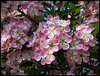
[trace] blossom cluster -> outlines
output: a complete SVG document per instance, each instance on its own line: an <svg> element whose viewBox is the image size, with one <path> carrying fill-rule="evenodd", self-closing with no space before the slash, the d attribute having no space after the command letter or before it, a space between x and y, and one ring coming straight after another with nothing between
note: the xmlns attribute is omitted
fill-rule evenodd
<svg viewBox="0 0 100 76"><path fill-rule="evenodd" d="M94 3L90 1L87 5L83 12L79 14L79 16L82 15L84 16L83 18L83 22L75 25L74 29L70 27L71 21L72 20L67 20L71 19L71 15L69 14L68 13L68 18L69 19L66 20L61 19L57 14L54 18L52 15L47 15L48 20L45 22L39 22L39 24L37 28L30 37L28 34L28 33L31 27L34 27L29 19L24 16L20 17L17 18L16 15L20 15L22 14L18 9L25 13L28 17L28 15L32 18L41 14L39 11L39 10L43 10L43 8L41 4L42 2L39 3L38 1L6 1L6 3L3 3L1 10L1 21L2 21L9 16L11 18L8 22L3 25L3 29L1 32L1 54L3 55L4 54L5 56L5 52L7 53L6 58L6 60L3 60L3 56L2 55L1 57L1 67L12 68L10 72L15 74L20 75L24 74L24 70L21 69L20 66L21 63L26 60L30 61L33 60L40 61L41 65L50 64L58 64L56 57L57 52L62 51L64 52L62 56L63 56L68 64L67 64L64 66L70 68L69 70L65 70L64 73L64 75L76 75L74 74L78 72L73 71L77 69L75 68L80 68L80 65L83 63L88 63L90 60L89 55L90 57L90 53L89 49L90 47L94 47L96 42L96 36L95 38L92 34L92 32L97 28L90 23L94 22L99 21L97 17L95 15L99 13L98 8L99 7L98 4L100 2L96 1ZM56 75L62 75L62 72L59 70L51 70L50 73ZM86 2L86 1L81 2L80 0L79 5L85 6ZM92 71L86 75L94 75L96 74ZM98 61L96 60L91 58L91 61ZM58 2L57 0L56 4L60 4L59 0ZM91 64L95 66L95 62ZM89 14L89 17L84 17L87 16L88 16ZM78 65L79 65L79 67L75 66ZM58 65L57 68L58 69L59 69ZM88 11L88 13L85 12ZM85 70L82 71L85 72ZM6 73L4 72L3 72L4 74Z"/></svg>
<svg viewBox="0 0 100 76"><path fill-rule="evenodd" d="M44 9L42 5L39 5L41 4L37 1L7 1L6 3L2 3L1 8L1 21L3 21L7 16L15 18L24 18L24 16L20 17L16 17L16 15L21 15L21 14L18 10L18 6L21 5L19 9L26 14L31 16L32 18L36 16L39 16L40 14L39 10L43 10Z"/></svg>
<svg viewBox="0 0 100 76"><path fill-rule="evenodd" d="M28 47L32 47L33 51L33 53L31 55L32 58L36 59L36 61L40 61L41 59L41 64L43 65L47 64L51 64L51 62L55 60L55 55L54 57L53 53L58 51L63 48L65 50L66 50L70 47L69 44L70 42L71 44L72 38L69 34L70 33L70 29L69 24L70 24L70 20L60 20L59 17L60 16L52 17L52 15L48 15L48 19L50 19L46 22L40 22L39 25L39 29L38 27L37 31L33 32L33 36L32 36L28 45L26 46Z"/></svg>
<svg viewBox="0 0 100 76"><path fill-rule="evenodd" d="M5 29L2 31L1 36L1 47L2 51L1 49L2 53L4 49L5 50L8 52L9 52L9 50L11 47L17 49L21 49L22 48L22 44L23 46L29 39L28 35L27 37L27 32L28 32L32 24L31 23L27 18L22 19L24 20L17 19L19 20L14 19L10 20L8 24L7 22L4 26Z"/></svg>
<svg viewBox="0 0 100 76"><path fill-rule="evenodd" d="M87 15L94 16L97 14L99 14L99 1L93 1L95 2L91 1L90 1L84 9L83 14L85 16L89 16ZM83 6L81 7L85 6L86 2L87 1L79 1L79 3L78 4Z"/></svg>
<svg viewBox="0 0 100 76"><path fill-rule="evenodd" d="M86 25L87 24L82 24L80 25L76 25L75 28L76 26L76 31L74 33L72 41L70 44L70 48L65 52L67 53L64 53L64 57L68 59L66 60L70 63L76 62L77 64L81 64L82 62L82 58L83 60L83 62L87 63L88 61L89 63L89 57L88 57L90 54L88 50L90 46L91 47L95 46L95 44L96 38L90 33L93 31L91 27Z"/></svg>
<svg viewBox="0 0 100 76"><path fill-rule="evenodd" d="M7 59L6 63L2 62L1 66L4 67L4 66L8 68L10 67L14 69L12 70L11 71L15 73L15 71L16 73L18 69L20 72L19 63L23 62L21 61L23 60L27 60L25 59L31 60L31 58L28 50L28 53L27 51L23 51L23 53L21 53L21 49L22 49L24 44L29 41L29 36L28 38L27 34L29 30L32 25L30 21L29 22L28 18L24 18L23 20L19 19L13 19L8 22L10 23L6 23L3 28L6 28L2 31L1 36L1 53L3 54L5 52L9 52L10 50L10 52L7 57L8 61ZM12 49L14 51L11 51Z"/></svg>

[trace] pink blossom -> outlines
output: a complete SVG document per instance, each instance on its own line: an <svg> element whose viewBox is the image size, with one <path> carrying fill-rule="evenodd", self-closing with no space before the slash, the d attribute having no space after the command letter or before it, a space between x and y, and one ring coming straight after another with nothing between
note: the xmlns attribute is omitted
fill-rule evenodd
<svg viewBox="0 0 100 76"><path fill-rule="evenodd" d="M93 35L91 34L92 30L90 27L86 26L84 27L79 30L75 31L75 33L78 38L83 40L85 42L83 43L89 42L90 39L93 39Z"/></svg>
<svg viewBox="0 0 100 76"><path fill-rule="evenodd" d="M3 32L1 34L1 41L5 42L6 40L10 39L10 36L11 38L9 31L7 34L7 30L3 30Z"/></svg>
<svg viewBox="0 0 100 76"><path fill-rule="evenodd" d="M64 49L65 50L69 48L69 46L70 48L69 43L71 43L72 39L69 35L66 34L61 32L59 36L58 37L59 43L59 47Z"/></svg>
<svg viewBox="0 0 100 76"><path fill-rule="evenodd" d="M77 55L78 55L78 50L74 49L75 50L68 49L67 52L64 53L64 57L66 58L69 63L73 63L74 61L77 62L79 58Z"/></svg>
<svg viewBox="0 0 100 76"><path fill-rule="evenodd" d="M69 44L71 45L70 49L82 49L83 45L84 44L80 44L81 41L77 39L73 39L71 43Z"/></svg>
<svg viewBox="0 0 100 76"><path fill-rule="evenodd" d="M69 25L70 24L70 20L65 21L67 20L59 20L59 26L65 27Z"/></svg>
<svg viewBox="0 0 100 76"><path fill-rule="evenodd" d="M59 33L59 29L54 27L56 26L54 24L50 24L49 26L48 33L49 31L48 38L52 38Z"/></svg>
<svg viewBox="0 0 100 76"><path fill-rule="evenodd" d="M22 45L21 45L19 40L13 40L12 45L12 47L19 49L23 48L22 47Z"/></svg>
<svg viewBox="0 0 100 76"><path fill-rule="evenodd" d="M43 65L47 64L51 64L52 61L54 61L55 57L53 54L52 56L53 52L54 51L46 49L44 48L45 49L41 52L41 56L43 52L44 54L44 55L41 61L42 66Z"/></svg>
<svg viewBox="0 0 100 76"><path fill-rule="evenodd" d="M79 61L78 59L77 64L81 64L82 62L82 58L83 60L83 62L87 63L88 61L89 63L89 56L88 58L89 54L90 56L89 51L87 51L79 50L78 57L79 55Z"/></svg>
<svg viewBox="0 0 100 76"><path fill-rule="evenodd" d="M48 48L50 48L55 52L57 52L59 50L58 43L59 45L59 40L55 39L49 39L47 40Z"/></svg>

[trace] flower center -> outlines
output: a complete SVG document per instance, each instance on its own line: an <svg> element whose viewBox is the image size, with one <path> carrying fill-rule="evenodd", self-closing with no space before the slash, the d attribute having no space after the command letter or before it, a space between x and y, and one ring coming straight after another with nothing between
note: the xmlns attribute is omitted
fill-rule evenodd
<svg viewBox="0 0 100 76"><path fill-rule="evenodd" d="M54 32L53 28L50 32L50 33L54 33Z"/></svg>
<svg viewBox="0 0 100 76"><path fill-rule="evenodd" d="M73 53L72 53L70 53L70 57L72 57L73 59L74 55Z"/></svg>
<svg viewBox="0 0 100 76"><path fill-rule="evenodd" d="M16 23L15 26L17 27Z"/></svg>
<svg viewBox="0 0 100 76"><path fill-rule="evenodd" d="M18 31L17 29L16 34L19 34L19 30Z"/></svg>
<svg viewBox="0 0 100 76"><path fill-rule="evenodd" d="M22 56L24 55L20 54L20 58L24 57Z"/></svg>
<svg viewBox="0 0 100 76"><path fill-rule="evenodd" d="M74 43L70 46L75 47L77 45Z"/></svg>
<svg viewBox="0 0 100 76"><path fill-rule="evenodd" d="M51 47L54 47L53 43L52 43L48 45Z"/></svg>
<svg viewBox="0 0 100 76"><path fill-rule="evenodd" d="M22 34L21 38L24 39L24 36Z"/></svg>
<svg viewBox="0 0 100 76"><path fill-rule="evenodd" d="M65 33L64 32L63 28L62 30L59 31L61 32Z"/></svg>
<svg viewBox="0 0 100 76"><path fill-rule="evenodd" d="M50 57L50 55L51 54L47 53L47 57Z"/></svg>
<svg viewBox="0 0 100 76"><path fill-rule="evenodd" d="M89 33L84 33L84 37L86 37L88 34Z"/></svg>
<svg viewBox="0 0 100 76"><path fill-rule="evenodd" d="M33 8L32 13L35 14L35 10Z"/></svg>
<svg viewBox="0 0 100 76"><path fill-rule="evenodd" d="M85 56L82 54L80 54L80 57L83 58Z"/></svg>
<svg viewBox="0 0 100 76"><path fill-rule="evenodd" d="M4 38L7 38L7 36L8 35L4 34Z"/></svg>
<svg viewBox="0 0 100 76"><path fill-rule="evenodd" d="M64 41L66 40L62 39L60 41L62 44L66 42Z"/></svg>
<svg viewBox="0 0 100 76"><path fill-rule="evenodd" d="M17 41L14 43L19 44L19 40L15 40Z"/></svg>

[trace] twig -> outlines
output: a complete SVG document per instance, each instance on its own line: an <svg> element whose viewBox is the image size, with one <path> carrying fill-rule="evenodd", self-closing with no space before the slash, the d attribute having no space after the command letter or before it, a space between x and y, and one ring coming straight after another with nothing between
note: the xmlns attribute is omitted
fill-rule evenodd
<svg viewBox="0 0 100 76"><path fill-rule="evenodd" d="M34 20L32 19L30 15L27 15L19 9L20 5L18 7L18 11L24 16L30 20L32 21L30 22L34 22L35 24L39 24Z"/></svg>

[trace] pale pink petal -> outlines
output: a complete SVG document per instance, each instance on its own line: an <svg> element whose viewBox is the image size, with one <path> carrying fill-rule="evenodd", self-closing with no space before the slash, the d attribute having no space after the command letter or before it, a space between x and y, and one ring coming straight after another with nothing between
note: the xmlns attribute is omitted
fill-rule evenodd
<svg viewBox="0 0 100 76"><path fill-rule="evenodd" d="M50 34L49 33L49 32L46 28L46 31L45 29L43 33L46 35Z"/></svg>
<svg viewBox="0 0 100 76"><path fill-rule="evenodd" d="M72 59L68 59L68 62L71 63L74 61Z"/></svg>
<svg viewBox="0 0 100 76"><path fill-rule="evenodd" d="M58 46L60 51L61 48L62 50L62 44L60 44Z"/></svg>
<svg viewBox="0 0 100 76"><path fill-rule="evenodd" d="M25 42L22 38L20 41L20 42L22 45L26 43Z"/></svg>
<svg viewBox="0 0 100 76"><path fill-rule="evenodd" d="M83 38L83 33L79 32L81 33L79 33L76 35L80 38Z"/></svg>
<svg viewBox="0 0 100 76"><path fill-rule="evenodd" d="M53 20L58 21L59 20L59 16L57 16L53 18L55 19Z"/></svg>
<svg viewBox="0 0 100 76"><path fill-rule="evenodd" d="M87 33L91 33L92 31L93 30L89 27L86 28L87 32Z"/></svg>
<svg viewBox="0 0 100 76"><path fill-rule="evenodd" d="M82 63L82 59L80 59L75 63L80 64Z"/></svg>
<svg viewBox="0 0 100 76"><path fill-rule="evenodd" d="M15 38L18 40L22 37L19 35Z"/></svg>
<svg viewBox="0 0 100 76"><path fill-rule="evenodd" d="M84 44L78 44L77 46L76 44L76 49L82 49L83 45Z"/></svg>
<svg viewBox="0 0 100 76"><path fill-rule="evenodd" d="M68 53L64 53L64 57L67 58L68 57Z"/></svg>
<svg viewBox="0 0 100 76"><path fill-rule="evenodd" d="M54 38L53 43L54 45L58 45L59 44L59 40L55 39Z"/></svg>
<svg viewBox="0 0 100 76"><path fill-rule="evenodd" d="M75 39L73 38L74 43L75 42L75 44L79 44L79 42L81 41L75 38ZM75 41L74 41L75 40Z"/></svg>
<svg viewBox="0 0 100 76"><path fill-rule="evenodd" d="M76 49L72 50L73 53L76 55L77 54L79 53L79 50L76 50ZM74 50L75 50L75 51Z"/></svg>
<svg viewBox="0 0 100 76"><path fill-rule="evenodd" d="M22 20L18 19L17 21L17 25L21 25L22 24Z"/></svg>
<svg viewBox="0 0 100 76"><path fill-rule="evenodd" d="M59 48L58 46L54 46L53 49L54 52L56 52L60 49Z"/></svg>
<svg viewBox="0 0 100 76"><path fill-rule="evenodd" d="M89 57L84 57L83 60L85 63L89 62Z"/></svg>
<svg viewBox="0 0 100 76"><path fill-rule="evenodd" d="M41 61L41 65L45 65L46 62L45 59L42 59Z"/></svg>
<svg viewBox="0 0 100 76"><path fill-rule="evenodd" d="M27 35L24 39L26 40L24 41L28 41L29 39L29 37Z"/></svg>
<svg viewBox="0 0 100 76"><path fill-rule="evenodd" d="M89 48L89 46L84 45L82 49L85 51L87 51Z"/></svg>
<svg viewBox="0 0 100 76"><path fill-rule="evenodd" d="M78 62L79 58L79 56L75 56L74 59L75 62Z"/></svg>
<svg viewBox="0 0 100 76"><path fill-rule="evenodd" d="M50 59L46 59L46 63L48 64L52 64L51 63Z"/></svg>
<svg viewBox="0 0 100 76"><path fill-rule="evenodd" d="M22 47L22 45L20 44L16 46L18 47L16 48L21 49Z"/></svg>
<svg viewBox="0 0 100 76"><path fill-rule="evenodd" d="M93 35L91 34L89 34L89 37L91 40L94 39Z"/></svg>
<svg viewBox="0 0 100 76"><path fill-rule="evenodd" d="M93 42L96 42L96 37L94 37L93 40Z"/></svg>
<svg viewBox="0 0 100 76"><path fill-rule="evenodd" d="M22 61L22 59L18 59L17 63L18 61L19 65Z"/></svg>
<svg viewBox="0 0 100 76"><path fill-rule="evenodd" d="M50 61L54 61L55 60L55 56L53 55L50 56Z"/></svg>
<svg viewBox="0 0 100 76"><path fill-rule="evenodd" d="M70 27L68 26L67 26L64 28L65 32L69 32L70 31Z"/></svg>
<svg viewBox="0 0 100 76"><path fill-rule="evenodd" d="M36 61L40 61L41 57L40 55L35 55L35 57Z"/></svg>
<svg viewBox="0 0 100 76"><path fill-rule="evenodd" d="M25 46L30 47L31 47L31 44L29 44Z"/></svg>
<svg viewBox="0 0 100 76"><path fill-rule="evenodd" d="M55 28L55 24L50 24L49 27L50 28L54 29Z"/></svg>
<svg viewBox="0 0 100 76"><path fill-rule="evenodd" d="M17 46L15 42L14 44L13 42L12 47L16 48Z"/></svg>
<svg viewBox="0 0 100 76"><path fill-rule="evenodd" d="M53 48L49 47L46 51L49 51L50 54L53 54L54 50L53 52Z"/></svg>
<svg viewBox="0 0 100 76"><path fill-rule="evenodd" d="M83 38L84 43L85 43L89 42L89 38Z"/></svg>
<svg viewBox="0 0 100 76"><path fill-rule="evenodd" d="M36 54L32 53L31 54L32 59L36 56L34 55Z"/></svg>
<svg viewBox="0 0 100 76"><path fill-rule="evenodd" d="M54 34L49 34L48 36L49 38L53 38L54 36Z"/></svg>
<svg viewBox="0 0 100 76"><path fill-rule="evenodd" d="M70 20L67 20L67 25L71 24L70 23Z"/></svg>
<svg viewBox="0 0 100 76"><path fill-rule="evenodd" d="M89 42L89 45L92 47L96 46L95 45L95 43L91 42Z"/></svg>
<svg viewBox="0 0 100 76"><path fill-rule="evenodd" d="M59 34L59 29L55 29L54 32L55 35Z"/></svg>
<svg viewBox="0 0 100 76"><path fill-rule="evenodd" d="M83 51L85 56L89 56L90 55L89 51Z"/></svg>
<svg viewBox="0 0 100 76"><path fill-rule="evenodd" d="M69 44L66 43L62 46L64 50L67 50L69 48Z"/></svg>
<svg viewBox="0 0 100 76"><path fill-rule="evenodd" d="M42 51L40 50L36 50L35 53L36 56L38 54Z"/></svg>
<svg viewBox="0 0 100 76"><path fill-rule="evenodd" d="M65 36L65 40L67 43L71 43L72 39L72 37L68 36L66 38Z"/></svg>
<svg viewBox="0 0 100 76"><path fill-rule="evenodd" d="M54 17L51 15L49 15L47 16L49 20Z"/></svg>

